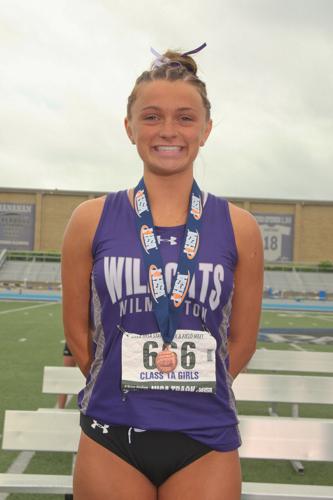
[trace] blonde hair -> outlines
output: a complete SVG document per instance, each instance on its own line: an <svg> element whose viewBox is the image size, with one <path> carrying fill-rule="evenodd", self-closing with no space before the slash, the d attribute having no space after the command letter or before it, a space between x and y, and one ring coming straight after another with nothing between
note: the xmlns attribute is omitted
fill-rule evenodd
<svg viewBox="0 0 333 500"><path fill-rule="evenodd" d="M175 81L180 80L187 82L196 87L202 99L206 112L206 117L208 121L210 118L210 112L211 106L207 96L207 92L205 83L197 77L197 67L196 63L192 57L188 55L184 55L175 51L169 50L151 64L151 69L142 73L136 80L133 90L128 98L127 109L127 117L131 119L131 108L137 97L138 87L143 83L159 80Z"/></svg>

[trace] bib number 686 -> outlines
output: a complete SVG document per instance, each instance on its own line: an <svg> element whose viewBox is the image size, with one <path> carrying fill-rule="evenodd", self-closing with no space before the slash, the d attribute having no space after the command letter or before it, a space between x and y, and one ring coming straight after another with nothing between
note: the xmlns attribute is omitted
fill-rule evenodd
<svg viewBox="0 0 333 500"><path fill-rule="evenodd" d="M195 350L196 346L194 342L186 341L181 344L180 350L181 352L180 361L181 367L185 370L189 370L194 369L196 362L196 358L195 353L191 349ZM143 346L143 364L146 370L151 370L156 369L156 364L155 360L158 353L159 348L159 344L155 341L146 341ZM171 349L177 349L177 345L175 342L171 342Z"/></svg>

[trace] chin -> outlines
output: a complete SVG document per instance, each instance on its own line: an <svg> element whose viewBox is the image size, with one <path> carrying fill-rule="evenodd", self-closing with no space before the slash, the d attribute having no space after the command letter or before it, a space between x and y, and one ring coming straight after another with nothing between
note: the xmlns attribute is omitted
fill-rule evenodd
<svg viewBox="0 0 333 500"><path fill-rule="evenodd" d="M153 164L145 164L145 171L150 172L156 175L160 175L161 176L166 177L183 173L188 171L193 172L193 168L192 165L185 165L169 166L165 166Z"/></svg>

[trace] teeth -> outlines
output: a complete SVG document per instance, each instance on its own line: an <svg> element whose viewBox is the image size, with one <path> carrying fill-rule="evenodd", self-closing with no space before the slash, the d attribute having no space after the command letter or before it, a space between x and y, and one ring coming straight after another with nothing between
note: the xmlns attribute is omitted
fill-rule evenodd
<svg viewBox="0 0 333 500"><path fill-rule="evenodd" d="M155 148L158 150L161 151L178 151L182 148L178 146L159 146Z"/></svg>

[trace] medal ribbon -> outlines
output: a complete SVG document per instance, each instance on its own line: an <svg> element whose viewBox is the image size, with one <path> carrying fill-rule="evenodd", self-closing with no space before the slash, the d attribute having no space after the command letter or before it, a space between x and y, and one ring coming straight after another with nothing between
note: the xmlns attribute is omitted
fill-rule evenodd
<svg viewBox="0 0 333 500"><path fill-rule="evenodd" d="M154 313L163 339L165 344L171 344L176 332L179 314L183 307L195 269L199 245L200 229L202 214L202 198L200 189L195 180L193 182L184 239L175 276L173 280L170 294L167 293L162 260L156 236L152 215L144 182L143 177L134 190L134 202L136 226L143 253L144 263L147 271L149 288L152 298Z"/></svg>

